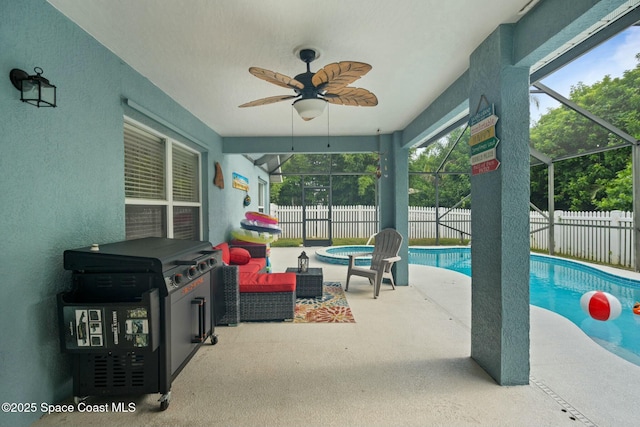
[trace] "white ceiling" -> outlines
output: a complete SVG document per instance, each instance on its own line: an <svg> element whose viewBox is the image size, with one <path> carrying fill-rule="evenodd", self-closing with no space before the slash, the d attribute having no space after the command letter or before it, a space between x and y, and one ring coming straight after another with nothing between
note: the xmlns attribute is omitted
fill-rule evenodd
<svg viewBox="0 0 640 427"><path fill-rule="evenodd" d="M468 68L469 55L499 24L517 21L519 12L530 0L315 0L48 0L51 4L206 124L223 136L327 135L327 128L331 135L368 135L402 130ZM373 70L352 85L365 88L377 95L379 103L376 107L360 107L329 105L329 113L304 123L292 109L290 101L250 108L237 108L240 104L267 96L294 94L292 90L279 87L252 76L247 69L253 65L293 77L305 71L305 65L293 54L300 46L317 48L322 56L310 65L313 72L329 63L347 60L372 64Z"/></svg>

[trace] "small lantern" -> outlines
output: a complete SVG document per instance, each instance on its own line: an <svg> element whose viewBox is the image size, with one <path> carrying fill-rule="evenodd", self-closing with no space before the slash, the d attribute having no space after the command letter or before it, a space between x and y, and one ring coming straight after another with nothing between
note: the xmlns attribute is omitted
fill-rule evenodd
<svg viewBox="0 0 640 427"><path fill-rule="evenodd" d="M29 76L25 71L18 69L12 69L10 73L10 79L15 88L21 92L21 101L40 107L56 107L56 86L51 84L48 79L41 76L43 71L39 66L34 69L36 75Z"/></svg>
<svg viewBox="0 0 640 427"><path fill-rule="evenodd" d="M309 263L309 259L304 250L298 258L298 272L302 273L306 273L308 271Z"/></svg>

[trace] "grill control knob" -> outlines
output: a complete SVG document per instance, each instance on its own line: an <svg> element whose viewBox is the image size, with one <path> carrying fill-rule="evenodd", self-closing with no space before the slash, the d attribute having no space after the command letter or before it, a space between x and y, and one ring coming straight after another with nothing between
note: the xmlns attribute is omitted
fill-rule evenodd
<svg viewBox="0 0 640 427"><path fill-rule="evenodd" d="M195 266L193 266L189 268L187 272L187 277L190 278L194 277L197 273L197 270Z"/></svg>
<svg viewBox="0 0 640 427"><path fill-rule="evenodd" d="M173 281L175 284L179 284L181 283L183 279L183 275L179 273L175 273L173 277Z"/></svg>
<svg viewBox="0 0 640 427"><path fill-rule="evenodd" d="M217 261L215 257L211 257L208 261L209 266L213 267L214 266L216 265Z"/></svg>
<svg viewBox="0 0 640 427"><path fill-rule="evenodd" d="M208 267L208 263L206 262L200 262L198 266L199 270L202 272L206 271Z"/></svg>

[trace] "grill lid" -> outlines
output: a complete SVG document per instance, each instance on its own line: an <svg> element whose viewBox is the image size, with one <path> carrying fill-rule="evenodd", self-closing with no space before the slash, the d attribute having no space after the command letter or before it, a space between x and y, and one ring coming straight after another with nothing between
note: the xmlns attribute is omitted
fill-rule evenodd
<svg viewBox="0 0 640 427"><path fill-rule="evenodd" d="M103 272L149 272L160 273L173 267L180 261L191 261L201 256L203 251L209 251L213 248L210 242L202 241L150 237L146 238L91 246L64 251L64 269L78 271Z"/></svg>

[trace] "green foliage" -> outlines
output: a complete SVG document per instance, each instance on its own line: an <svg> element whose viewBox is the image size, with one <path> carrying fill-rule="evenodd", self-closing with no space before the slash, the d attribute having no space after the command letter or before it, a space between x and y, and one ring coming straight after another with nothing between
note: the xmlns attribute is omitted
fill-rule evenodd
<svg viewBox="0 0 640 427"><path fill-rule="evenodd" d="M300 206L302 203L302 177L296 176L283 176L283 183L277 183L271 184L271 195L270 199L272 203L283 206Z"/></svg>
<svg viewBox="0 0 640 427"><path fill-rule="evenodd" d="M375 173L378 162L378 153L354 153L356 154L306 155L295 155L282 165L282 173L287 174L283 178L283 183L271 184L271 202L280 205L302 205L302 187L321 186L329 186L329 178L327 174L331 172L332 201L333 205L376 205L375 199L377 182ZM315 198L323 196L306 191L304 201L308 204L324 201ZM303 175L292 175L299 173Z"/></svg>
<svg viewBox="0 0 640 427"><path fill-rule="evenodd" d="M630 148L621 148L555 162L555 208L565 210L631 210L632 190ZM555 159L559 159L601 148L622 146L623 140L575 112L565 107L558 107L545 113L530 131L531 146ZM571 88L570 99L583 108L628 133L636 139L640 137L640 65L634 69L626 71L622 77L613 79L608 76L590 86L579 83ZM531 169L531 201L541 208L547 207L547 167L536 166Z"/></svg>
<svg viewBox="0 0 640 427"><path fill-rule="evenodd" d="M632 176L632 166L631 162L628 162L625 168L619 171L616 175L616 177L609 181L608 185L604 189L606 196L597 201L597 207L602 211L616 210L633 211L633 198L631 189L633 185Z"/></svg>
<svg viewBox="0 0 640 427"><path fill-rule="evenodd" d="M437 179L439 205L450 207L455 205L470 193L469 164L470 151L468 143L470 135L467 130L461 137L462 129L456 129L445 137L435 142L425 149L419 152L413 151L409 165L409 205L414 206L436 206L436 181ZM469 207L468 200L459 207ZM422 174L415 174L415 172L422 172Z"/></svg>
<svg viewBox="0 0 640 427"><path fill-rule="evenodd" d="M272 247L298 247L302 245L302 240L300 237L299 239L293 238L281 238L269 244Z"/></svg>

